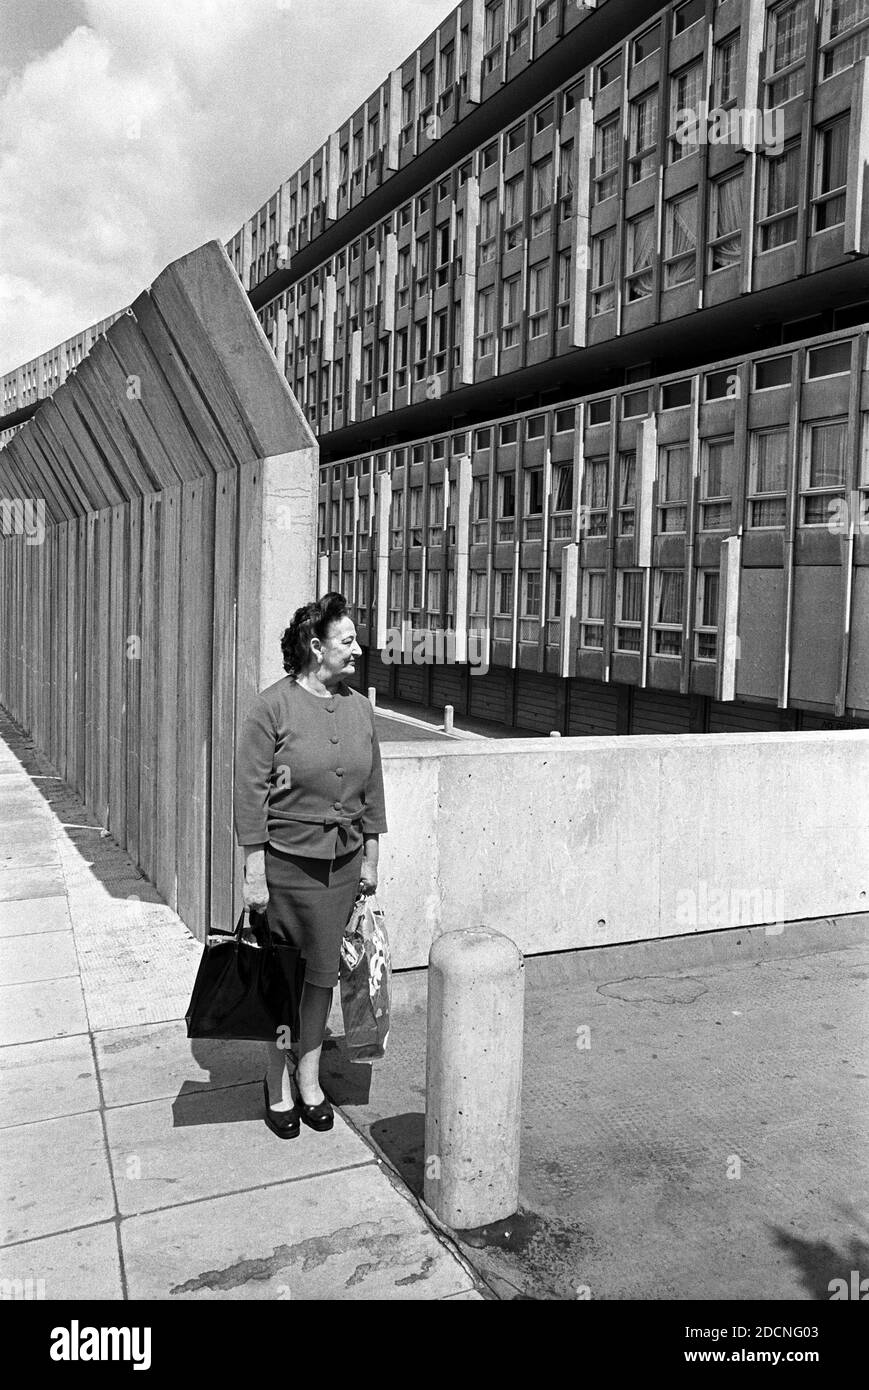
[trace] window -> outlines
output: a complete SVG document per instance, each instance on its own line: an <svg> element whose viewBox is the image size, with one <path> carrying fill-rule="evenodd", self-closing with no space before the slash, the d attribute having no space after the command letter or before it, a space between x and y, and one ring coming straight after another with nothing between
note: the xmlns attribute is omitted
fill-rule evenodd
<svg viewBox="0 0 869 1390"><path fill-rule="evenodd" d="M505 184L505 200L503 250L507 251L519 245L522 241L524 212L524 175L520 174Z"/></svg>
<svg viewBox="0 0 869 1390"><path fill-rule="evenodd" d="M541 610L541 576L539 570L522 570L520 574L520 604L519 641L538 642L539 633Z"/></svg>
<svg viewBox="0 0 869 1390"><path fill-rule="evenodd" d="M410 488L408 495L408 521L410 529L409 542L411 546L421 546L423 529L423 490L421 486Z"/></svg>
<svg viewBox="0 0 869 1390"><path fill-rule="evenodd" d="M487 573L471 570L469 577L469 608L468 631L484 631L487 625L488 594Z"/></svg>
<svg viewBox="0 0 869 1390"><path fill-rule="evenodd" d="M535 236L548 231L551 227L554 190L554 160L551 155L532 166L532 184L531 235Z"/></svg>
<svg viewBox="0 0 869 1390"><path fill-rule="evenodd" d="M444 223L437 228L435 239L436 258L435 279L436 287L441 287L447 283L449 278L449 268L452 255L450 223Z"/></svg>
<svg viewBox="0 0 869 1390"><path fill-rule="evenodd" d="M789 355L785 356L763 359L755 364L754 381L756 390L764 390L786 386L790 386L792 378L792 359Z"/></svg>
<svg viewBox="0 0 869 1390"><path fill-rule="evenodd" d="M653 650L656 655L680 657L682 653L682 627L684 619L684 572L680 570L664 570L656 574L655 620L653 626Z"/></svg>
<svg viewBox="0 0 869 1390"><path fill-rule="evenodd" d="M688 378L680 381L669 382L661 386L661 411L671 410L690 405L692 397L692 380Z"/></svg>
<svg viewBox="0 0 869 1390"><path fill-rule="evenodd" d="M398 251L397 272L397 301L398 307L405 307L409 304L410 292L411 264L411 252L410 247L403 247Z"/></svg>
<svg viewBox="0 0 869 1390"><path fill-rule="evenodd" d="M617 650L640 653L642 647L642 636L644 585L644 573L640 570L626 570L617 572L615 646Z"/></svg>
<svg viewBox="0 0 869 1390"><path fill-rule="evenodd" d="M695 656L696 660L714 661L717 657L718 606L719 602L719 571L700 571L698 575L696 620L695 627Z"/></svg>
<svg viewBox="0 0 869 1390"><path fill-rule="evenodd" d="M523 540L538 540L542 538L543 530L543 468L526 469L525 476L525 512L523 528Z"/></svg>
<svg viewBox="0 0 869 1390"><path fill-rule="evenodd" d="M847 341L818 348L810 349L807 355L807 378L812 379L849 373L851 361L851 344Z"/></svg>
<svg viewBox="0 0 869 1390"><path fill-rule="evenodd" d="M444 619L444 625L447 630L452 630L455 626L455 569L450 569L446 571L446 611Z"/></svg>
<svg viewBox="0 0 869 1390"><path fill-rule="evenodd" d="M409 330L405 328L396 332L395 371L395 381L397 389L406 386L408 378L409 352Z"/></svg>
<svg viewBox="0 0 869 1390"><path fill-rule="evenodd" d="M808 26L809 0L787 0L768 11L765 56L765 105L769 108L778 106L803 93Z"/></svg>
<svg viewBox="0 0 869 1390"><path fill-rule="evenodd" d="M493 166L498 162L498 142L494 141L482 150L482 165L483 171Z"/></svg>
<svg viewBox="0 0 869 1390"><path fill-rule="evenodd" d="M805 429L803 443L803 509L802 524L807 525L827 524L830 519L832 506L838 498L844 495L847 468L846 453L848 426L847 418L809 424Z"/></svg>
<svg viewBox="0 0 869 1390"><path fill-rule="evenodd" d="M535 135L542 133L542 131L552 126L554 119L554 104L551 102L534 114L533 130Z"/></svg>
<svg viewBox="0 0 869 1390"><path fill-rule="evenodd" d="M821 21L822 75L824 79L855 64L869 52L869 8L865 0L824 0Z"/></svg>
<svg viewBox="0 0 869 1390"><path fill-rule="evenodd" d="M556 411L555 418L555 433L563 433L573 431L575 427L575 412L573 407L566 407Z"/></svg>
<svg viewBox="0 0 869 1390"><path fill-rule="evenodd" d="M591 312L593 316L608 312L614 308L615 302L616 233L616 228L610 228L594 237L591 244L592 276Z"/></svg>
<svg viewBox="0 0 869 1390"><path fill-rule="evenodd" d="M696 245L697 195L695 191L668 202L665 208L665 248L664 287L671 287L687 282L696 276Z"/></svg>
<svg viewBox="0 0 869 1390"><path fill-rule="evenodd" d="M444 489L443 482L431 482L428 491L428 545L433 546L439 546L443 544L444 511Z"/></svg>
<svg viewBox="0 0 869 1390"><path fill-rule="evenodd" d="M533 440L545 437L546 429L546 418L543 414L528 419L526 426L526 440Z"/></svg>
<svg viewBox="0 0 869 1390"><path fill-rule="evenodd" d="M402 576L400 571L391 571L389 577L389 625L394 631L399 629L401 625L402 607Z"/></svg>
<svg viewBox="0 0 869 1390"><path fill-rule="evenodd" d="M636 452L626 452L619 455L619 486L617 534L621 536L634 535L635 527L636 479Z"/></svg>
<svg viewBox="0 0 869 1390"><path fill-rule="evenodd" d="M660 22L635 39L633 49L633 64L638 63L660 49L661 33Z"/></svg>
<svg viewBox="0 0 869 1390"><path fill-rule="evenodd" d="M842 224L845 218L848 159L849 118L846 114L815 132L815 156L812 207L813 211L813 232L818 232Z"/></svg>
<svg viewBox="0 0 869 1390"><path fill-rule="evenodd" d="M659 475L660 486L659 527L660 532L684 532L686 528L689 460L690 454L688 445L678 445L661 448Z"/></svg>
<svg viewBox="0 0 869 1390"><path fill-rule="evenodd" d="M502 0L495 0L485 6L484 48L487 56L490 56L490 50L500 47L503 36L503 5ZM487 69L484 63L484 73L492 68Z"/></svg>
<svg viewBox="0 0 869 1390"><path fill-rule="evenodd" d="M568 141L561 144L559 160L559 197L560 219L564 220L571 217L573 213L575 172L574 167L574 141Z"/></svg>
<svg viewBox="0 0 869 1390"><path fill-rule="evenodd" d="M705 439L702 444L700 526L703 531L731 530L731 503L735 461L733 436Z"/></svg>
<svg viewBox="0 0 869 1390"><path fill-rule="evenodd" d="M712 184L708 246L708 270L712 272L740 264L742 252L743 188L743 178L741 173L718 180Z"/></svg>
<svg viewBox="0 0 869 1390"><path fill-rule="evenodd" d="M510 20L509 53L515 52L528 37L528 22L530 7L530 0L510 0Z"/></svg>
<svg viewBox="0 0 869 1390"><path fill-rule="evenodd" d="M422 574L420 570L411 570L408 575L408 603L407 608L410 624L412 630L419 630L422 625L421 617L422 599Z"/></svg>
<svg viewBox="0 0 869 1390"><path fill-rule="evenodd" d="M619 153L619 119L617 116L599 125L595 128L595 201L599 202L614 194L617 188Z"/></svg>
<svg viewBox="0 0 869 1390"><path fill-rule="evenodd" d="M549 305L551 270L551 264L547 261L541 264L529 267L529 338L533 339L545 335L549 327Z"/></svg>
<svg viewBox="0 0 869 1390"><path fill-rule="evenodd" d="M426 67L422 68L420 74L420 121L422 122L433 104L434 92L434 63L429 63Z"/></svg>
<svg viewBox="0 0 869 1390"><path fill-rule="evenodd" d="M687 2L675 8L673 18L673 35L678 35L703 18L705 11L705 0L687 0Z"/></svg>
<svg viewBox="0 0 869 1390"><path fill-rule="evenodd" d="M622 67L621 58L621 50L617 51L599 64L597 71L597 79L598 91L603 90L621 76Z"/></svg>
<svg viewBox="0 0 869 1390"><path fill-rule="evenodd" d="M494 578L495 592L495 608L493 624L493 638L503 640L511 640L513 627L512 621L513 605L513 575L512 570L500 570L495 572Z"/></svg>
<svg viewBox="0 0 869 1390"><path fill-rule="evenodd" d="M487 288L479 292L477 299L477 345L478 356L483 357L494 353L495 307L495 293L494 288Z"/></svg>
<svg viewBox="0 0 869 1390"><path fill-rule="evenodd" d="M669 155L671 162L675 162L694 153L698 147L699 104L701 96L703 69L702 60L693 63L671 78L670 87Z"/></svg>
<svg viewBox="0 0 869 1390"><path fill-rule="evenodd" d="M501 424L499 431L499 442L501 446L516 444L518 436L518 428L516 420Z"/></svg>
<svg viewBox="0 0 869 1390"><path fill-rule="evenodd" d="M474 446L477 451L485 451L491 449L491 428L488 427L476 430L474 441Z"/></svg>
<svg viewBox="0 0 869 1390"><path fill-rule="evenodd" d="M428 327L427 320L414 323L414 377L415 381L421 381L426 375L428 352Z"/></svg>
<svg viewBox="0 0 869 1390"><path fill-rule="evenodd" d="M451 41L442 49L440 57L440 90L442 95L447 93L452 87L455 81L455 44Z"/></svg>
<svg viewBox="0 0 869 1390"><path fill-rule="evenodd" d="M553 539L565 539L570 537L572 524L573 490L573 464L555 464L552 471L552 502L551 535Z"/></svg>
<svg viewBox="0 0 869 1390"><path fill-rule="evenodd" d="M628 393L622 397L623 418L631 418L648 415L649 411L649 388Z"/></svg>
<svg viewBox="0 0 869 1390"><path fill-rule="evenodd" d="M428 292L429 284L429 237L427 233L417 238L415 259L416 271L416 293L419 298Z"/></svg>
<svg viewBox="0 0 869 1390"><path fill-rule="evenodd" d="M631 101L630 108L629 166L629 182L633 184L654 173L658 167L657 148L658 122L658 92L656 88Z"/></svg>
<svg viewBox="0 0 869 1390"><path fill-rule="evenodd" d="M571 275L572 250L569 248L563 251L559 252L557 266L558 279L557 290L558 301L557 306L556 327L561 328L568 326L570 321Z"/></svg>
<svg viewBox="0 0 869 1390"><path fill-rule="evenodd" d="M488 541L489 531L489 481L487 477L478 477L473 479L472 488L471 504L472 512L471 539L473 543L480 543Z"/></svg>
<svg viewBox="0 0 869 1390"><path fill-rule="evenodd" d="M481 199L480 206L480 239L479 264L485 264L494 259L497 253L496 240L497 235L498 205L497 192L492 192Z"/></svg>
<svg viewBox="0 0 869 1390"><path fill-rule="evenodd" d="M608 527L608 497L609 461L607 457L600 456L586 459L583 473L582 510L586 533L589 537L606 535Z"/></svg>
<svg viewBox="0 0 869 1390"><path fill-rule="evenodd" d="M748 525L753 528L783 526L786 518L786 504L789 431L785 428L751 432L749 454Z"/></svg>
<svg viewBox="0 0 869 1390"><path fill-rule="evenodd" d="M563 112L565 115L574 109L583 98L584 92L584 82L581 80L565 92L563 104Z"/></svg>
<svg viewBox="0 0 869 1390"><path fill-rule="evenodd" d="M502 293L502 348L507 349L517 346L520 336L521 300L521 276L517 275L503 280Z"/></svg>
<svg viewBox="0 0 869 1390"><path fill-rule="evenodd" d="M548 596L546 630L546 642L551 645L556 645L560 642L561 630L562 598L562 575L560 569L548 571Z"/></svg>
<svg viewBox="0 0 869 1390"><path fill-rule="evenodd" d="M759 249L762 253L795 241L797 231L799 191L799 142L793 142L779 155L761 156Z"/></svg>
<svg viewBox="0 0 869 1390"><path fill-rule="evenodd" d="M649 211L627 222L627 263L626 292L628 301L632 302L647 297L652 294L653 274L652 266L655 247L655 224L653 212Z"/></svg>
<svg viewBox="0 0 869 1390"><path fill-rule="evenodd" d="M582 597L581 644L585 648L603 649L605 605L605 571L587 570L583 574Z"/></svg>
<svg viewBox="0 0 869 1390"><path fill-rule="evenodd" d="M718 108L727 107L736 102L739 52L739 34L737 30L714 47L713 54L713 107Z"/></svg>
<svg viewBox="0 0 869 1390"><path fill-rule="evenodd" d="M433 320L433 364L435 373L440 374L446 370L448 341L448 312L444 310L435 314Z"/></svg>
<svg viewBox="0 0 869 1390"><path fill-rule="evenodd" d="M516 500L515 485L515 476L513 472L499 474L497 483L498 493L498 506L496 536L496 541L509 541L514 538L515 528L515 504Z"/></svg>
<svg viewBox="0 0 869 1390"><path fill-rule="evenodd" d="M367 544L368 538L370 531L370 517L371 513L370 506L371 498L369 493L362 493L359 498L359 521L360 543L363 546Z"/></svg>
<svg viewBox="0 0 869 1390"><path fill-rule="evenodd" d="M401 549L404 545L404 490L397 490L392 494L391 509L391 549Z"/></svg>
<svg viewBox="0 0 869 1390"><path fill-rule="evenodd" d="M362 374L363 400L371 400L373 395L373 383L374 359L373 346L364 346L362 353Z"/></svg>

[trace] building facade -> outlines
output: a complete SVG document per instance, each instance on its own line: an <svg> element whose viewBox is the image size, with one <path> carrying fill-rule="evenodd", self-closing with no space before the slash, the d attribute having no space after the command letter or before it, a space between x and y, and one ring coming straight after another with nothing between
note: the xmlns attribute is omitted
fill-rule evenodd
<svg viewBox="0 0 869 1390"><path fill-rule="evenodd" d="M869 722L869 201L869 5L866 0L692 0L666 5L565 0L465 0L226 244L274 352L321 442L320 582L353 598L366 657L360 680L383 692L537 732L592 733L794 728ZM62 349L2 381L6 416L62 380Z"/></svg>

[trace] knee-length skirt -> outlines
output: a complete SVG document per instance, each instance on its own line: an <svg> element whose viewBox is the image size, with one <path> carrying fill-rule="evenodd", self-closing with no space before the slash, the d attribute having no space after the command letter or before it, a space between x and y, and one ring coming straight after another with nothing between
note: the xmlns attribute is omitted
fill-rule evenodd
<svg viewBox="0 0 869 1390"><path fill-rule="evenodd" d="M338 982L340 951L344 927L349 919L359 888L363 848L330 860L311 859L278 850L267 843L265 850L265 867L269 896L267 915L269 929L276 940L298 946L305 960L305 982L332 989Z"/></svg>

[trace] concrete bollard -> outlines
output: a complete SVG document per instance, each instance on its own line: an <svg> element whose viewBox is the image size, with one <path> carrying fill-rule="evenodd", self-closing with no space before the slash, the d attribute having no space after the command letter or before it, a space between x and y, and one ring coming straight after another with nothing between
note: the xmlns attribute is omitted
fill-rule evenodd
<svg viewBox="0 0 869 1390"><path fill-rule="evenodd" d="M454 708L451 704L447 704L444 708L444 730L447 734L453 732Z"/></svg>
<svg viewBox="0 0 869 1390"><path fill-rule="evenodd" d="M552 738L559 738L562 736L560 731L551 731L549 736Z"/></svg>
<svg viewBox="0 0 869 1390"><path fill-rule="evenodd" d="M377 698L377 691L375 687L369 687L367 692L369 701L372 707L376 708Z"/></svg>
<svg viewBox="0 0 869 1390"><path fill-rule="evenodd" d="M454 1229L476 1228L512 1215L518 1209L524 1005L524 959L515 943L500 933L482 927L446 932L433 943L429 956L427 1042L424 1200L440 1220Z"/></svg>

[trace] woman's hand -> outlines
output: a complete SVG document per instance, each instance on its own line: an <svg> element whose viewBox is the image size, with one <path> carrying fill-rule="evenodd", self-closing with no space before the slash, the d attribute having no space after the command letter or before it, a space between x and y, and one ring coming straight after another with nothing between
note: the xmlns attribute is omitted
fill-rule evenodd
<svg viewBox="0 0 869 1390"><path fill-rule="evenodd" d="M264 912L269 902L269 892L264 867L262 870L254 869L248 863L243 884L243 899L244 905L249 911Z"/></svg>
<svg viewBox="0 0 869 1390"><path fill-rule="evenodd" d="M376 892L378 881L378 874L377 865L363 858L361 869L359 892L360 896L366 896L374 894Z"/></svg>

